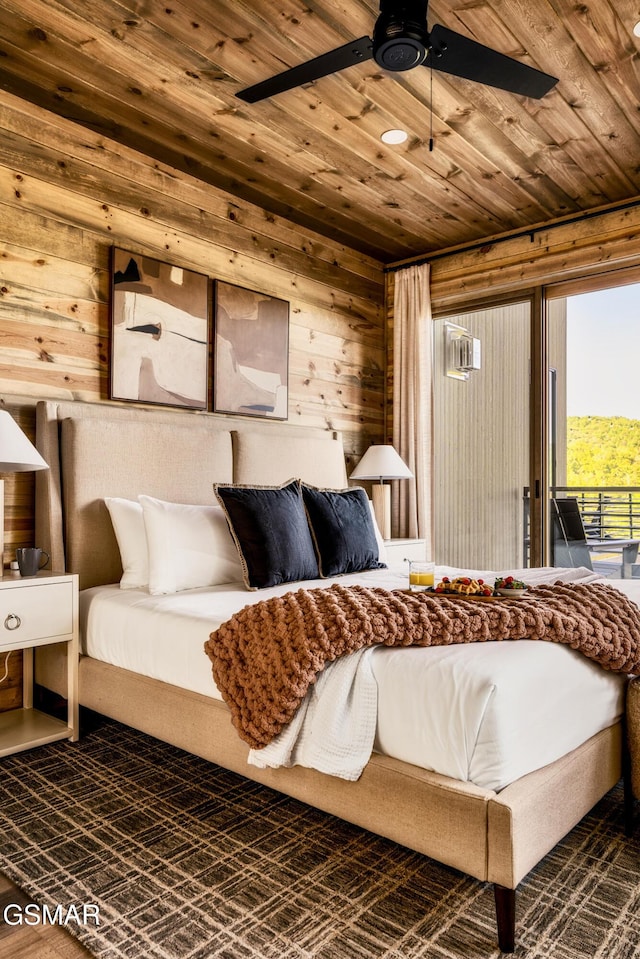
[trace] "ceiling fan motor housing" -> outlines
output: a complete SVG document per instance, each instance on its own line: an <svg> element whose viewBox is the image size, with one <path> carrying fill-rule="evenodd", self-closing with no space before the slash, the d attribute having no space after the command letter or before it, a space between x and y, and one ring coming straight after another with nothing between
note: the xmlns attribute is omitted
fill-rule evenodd
<svg viewBox="0 0 640 959"><path fill-rule="evenodd" d="M391 71L403 71L411 69L423 63L427 57L429 46L429 33L427 27L427 16L428 0L410 0L410 2L397 2L397 0L380 0L380 13L374 29L373 38L373 53L376 63L384 69Z"/></svg>

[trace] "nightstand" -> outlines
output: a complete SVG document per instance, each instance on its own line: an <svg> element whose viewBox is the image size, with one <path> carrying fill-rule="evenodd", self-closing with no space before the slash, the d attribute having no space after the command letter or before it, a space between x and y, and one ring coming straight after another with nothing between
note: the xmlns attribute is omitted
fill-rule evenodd
<svg viewBox="0 0 640 959"><path fill-rule="evenodd" d="M6 572L0 583L0 675L3 675L7 652L14 650L23 650L23 707L0 713L0 757L62 739L78 740L78 657L79 651L78 628L78 576L40 572L36 576L22 578L18 573ZM33 648L57 643L67 643L67 721L59 720L33 708Z"/></svg>
<svg viewBox="0 0 640 959"><path fill-rule="evenodd" d="M421 539L408 538L404 539L393 539L384 541L388 561L389 565L397 565L401 563L405 560L425 560L426 548L426 542Z"/></svg>

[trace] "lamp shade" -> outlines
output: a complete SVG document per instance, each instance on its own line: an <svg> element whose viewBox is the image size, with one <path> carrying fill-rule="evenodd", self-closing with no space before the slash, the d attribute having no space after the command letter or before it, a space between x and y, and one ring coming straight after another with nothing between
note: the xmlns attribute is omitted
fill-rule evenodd
<svg viewBox="0 0 640 959"><path fill-rule="evenodd" d="M0 411L0 473L9 473L48 469L48 465L17 424L8 411Z"/></svg>
<svg viewBox="0 0 640 959"><path fill-rule="evenodd" d="M351 474L352 479L370 480L397 479L407 479L414 476L392 445L371 445Z"/></svg>

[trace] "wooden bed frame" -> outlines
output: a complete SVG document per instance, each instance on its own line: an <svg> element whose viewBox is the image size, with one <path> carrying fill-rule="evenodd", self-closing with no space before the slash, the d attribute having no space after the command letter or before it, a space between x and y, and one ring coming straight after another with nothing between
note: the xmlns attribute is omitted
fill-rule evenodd
<svg viewBox="0 0 640 959"><path fill-rule="evenodd" d="M514 951L516 887L526 875L621 778L622 724L613 724L555 762L516 781L498 793L374 753L358 782L351 783L304 768L262 770L247 764L248 748L233 730L228 709L223 703L83 656L80 661L79 690L82 705L397 842L494 886L499 946L505 953ZM36 531L38 545L52 554L52 569L80 574L80 588L119 581L121 573L118 550L103 496L134 498L141 492L174 502L213 504L212 483L232 481L260 485L282 483L294 475L321 486L345 486L346 478L341 440L334 433L278 423L197 413L74 402L39 402L36 413L37 446L51 468L36 476ZM64 689L64 647L48 647L37 660L37 681L58 693Z"/></svg>

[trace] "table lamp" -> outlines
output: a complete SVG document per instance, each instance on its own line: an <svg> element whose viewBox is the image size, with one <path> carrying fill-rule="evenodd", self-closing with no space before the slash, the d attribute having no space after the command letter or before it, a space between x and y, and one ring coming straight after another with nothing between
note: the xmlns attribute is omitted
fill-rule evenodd
<svg viewBox="0 0 640 959"><path fill-rule="evenodd" d="M0 474L31 471L49 468L47 464L12 417L9 412L0 409ZM3 574L4 562L4 481L0 478L0 578Z"/></svg>
<svg viewBox="0 0 640 959"><path fill-rule="evenodd" d="M390 486L384 480L411 478L413 475L392 445L372 445L366 452L351 474L351 479L370 480L378 480L377 484L372 487L373 508L377 523L384 540L391 539L391 499Z"/></svg>

